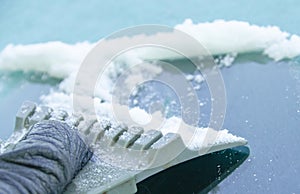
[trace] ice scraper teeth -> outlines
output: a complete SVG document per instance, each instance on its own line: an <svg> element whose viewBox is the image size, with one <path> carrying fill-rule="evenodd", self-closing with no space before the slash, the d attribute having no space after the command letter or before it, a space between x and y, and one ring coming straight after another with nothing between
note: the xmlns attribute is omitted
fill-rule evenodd
<svg viewBox="0 0 300 194"><path fill-rule="evenodd" d="M155 130L144 131L142 127L129 127L125 125L119 125L107 119L96 120L96 118L78 114L69 115L65 110L56 110L43 106L38 106L33 102L25 101L17 113L15 125L15 130L26 129L38 122L44 120L60 120L79 130L87 142L91 144L94 150L94 156L84 168L79 173L68 187L65 193L135 193L137 190L136 184L150 176L177 164L208 153L204 153L187 148L179 134L173 133L168 133L164 135L159 131ZM226 149L234 145L220 143L210 150L216 151ZM243 145L245 142L235 142L234 146Z"/></svg>
<svg viewBox="0 0 300 194"><path fill-rule="evenodd" d="M23 103L23 104L17 113L15 123L15 130L18 130L29 127L29 121L28 117L29 117L35 112L36 106L34 103L27 101Z"/></svg>

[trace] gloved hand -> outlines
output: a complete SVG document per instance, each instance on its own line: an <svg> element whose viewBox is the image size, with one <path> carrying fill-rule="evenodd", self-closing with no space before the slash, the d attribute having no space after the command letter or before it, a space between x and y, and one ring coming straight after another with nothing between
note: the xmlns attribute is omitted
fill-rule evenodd
<svg viewBox="0 0 300 194"><path fill-rule="evenodd" d="M79 135L78 132L67 124L59 121L50 120L40 122L32 126L29 131L16 145L13 149L3 153L0 157L0 193L12 194L23 193L62 193L65 188L71 181L78 172L89 160L92 156L92 152Z"/></svg>

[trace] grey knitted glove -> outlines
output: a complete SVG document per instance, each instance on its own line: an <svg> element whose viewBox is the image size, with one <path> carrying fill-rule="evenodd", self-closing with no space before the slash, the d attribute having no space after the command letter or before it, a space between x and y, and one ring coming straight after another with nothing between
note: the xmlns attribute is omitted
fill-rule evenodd
<svg viewBox="0 0 300 194"><path fill-rule="evenodd" d="M32 126L29 131L20 142L18 142L14 148L0 155L0 193L9 193L13 194L22 193L36 193L40 194L47 193L62 193L64 189L70 182L78 172L89 160L92 156L92 153L89 148L80 137L78 132L65 123L58 121L50 120L48 121L43 121Z"/></svg>

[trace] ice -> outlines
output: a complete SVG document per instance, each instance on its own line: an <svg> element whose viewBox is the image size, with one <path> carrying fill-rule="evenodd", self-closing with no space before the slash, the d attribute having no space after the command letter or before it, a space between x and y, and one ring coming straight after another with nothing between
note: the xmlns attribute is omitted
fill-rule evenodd
<svg viewBox="0 0 300 194"><path fill-rule="evenodd" d="M111 128L112 124L110 119L106 118L102 118L99 122L101 128L107 130Z"/></svg>
<svg viewBox="0 0 300 194"><path fill-rule="evenodd" d="M17 71L22 71L26 72L31 71L47 73L51 76L55 78L64 78L68 76L71 72L76 71L83 59L86 55L89 50L93 47L93 44L87 42L83 42L72 45L57 41L53 42L41 43L36 44L24 45L14 45L10 44L5 47L0 54L0 69L4 70Z"/></svg>
<svg viewBox="0 0 300 194"><path fill-rule="evenodd" d="M233 135L229 133L227 129L225 129L217 131L213 129L209 128L197 128L193 137L190 142L189 141L188 147L193 150L197 150L203 147L212 146L216 145L229 144L234 142L238 142L245 143L247 142L244 138Z"/></svg>
<svg viewBox="0 0 300 194"><path fill-rule="evenodd" d="M195 75L194 78L195 82L197 82L199 84L203 82L204 81L204 77L203 79L202 75L198 74L199 75Z"/></svg>
<svg viewBox="0 0 300 194"><path fill-rule="evenodd" d="M300 55L300 37L280 30L277 26L260 26L240 21L230 21L218 20L211 22L200 23L196 24L190 19L186 19L183 23L175 26L176 29L183 31L187 33L196 39L213 55L228 54L221 62L226 66L230 65L234 59L236 54L240 53L255 52L261 52L275 60L280 60L286 58L292 58ZM26 72L31 71L46 73L52 77L62 79L68 77L71 73L76 71L87 53L94 47L95 43L81 42L74 44L69 44L57 41L49 42L25 45L18 45L8 44L0 53L0 69L11 71L22 71ZM158 59L172 57L171 52L158 52L157 48L154 52L148 49L144 50L137 51L139 58L133 52L120 58L121 61L125 61L136 64L148 57ZM156 36L145 36L137 35L128 40L143 38L153 39ZM115 40L107 41L107 44L114 44L125 40L120 38ZM162 33L155 35L158 37L172 37L170 33ZM178 40L174 39L174 44L183 44ZM115 68L111 73L111 76L118 73Z"/></svg>
<svg viewBox="0 0 300 194"><path fill-rule="evenodd" d="M13 133L7 140L1 143L0 150L0 154L2 153L8 148L12 146L18 142L27 134L28 130L27 131L24 127L24 129L18 130Z"/></svg>
<svg viewBox="0 0 300 194"><path fill-rule="evenodd" d="M194 76L190 74L186 76L186 78L189 82L190 81L194 79Z"/></svg>
<svg viewBox="0 0 300 194"><path fill-rule="evenodd" d="M72 184L77 186L73 187L72 186L68 187L67 193L86 193L92 189L107 185L114 181L118 180L121 177L128 174L127 172L121 169L114 166L109 165L109 164L99 161L95 163L89 162L82 170L74 179L71 184Z"/></svg>
<svg viewBox="0 0 300 194"><path fill-rule="evenodd" d="M198 40L202 44L214 55L236 53L258 52L262 52L274 60L280 60L286 58L292 58L298 56L300 53L300 37L296 35L292 35L286 32L282 31L276 26L260 26L251 24L247 22L238 21L232 20L233 21L218 20L211 22L200 23L196 24L190 19L186 19L183 23L175 26L176 29L182 30ZM223 64L229 64L228 62Z"/></svg>
<svg viewBox="0 0 300 194"><path fill-rule="evenodd" d="M214 55L223 54L218 63L228 66L232 63L238 53L259 51L277 60L294 57L300 54L299 45L300 37L281 31L277 26L267 26L267 27L252 25L246 22L234 21L226 21L220 20L208 23L204 23L194 24L191 20L187 20L182 24L177 25L174 27L188 33L199 41ZM45 73L45 75L62 80L57 89L51 90L49 94L41 96L41 101L43 105L49 106L55 109L65 109L70 115L73 110L73 98L72 94L78 69L83 59L90 50L96 44L87 42L71 44L56 41L27 45L8 45L0 53L0 70L11 71L22 71L26 72L31 71ZM114 116L111 99L112 99L111 89L114 85L117 78L124 70L129 69L137 64L145 64L144 60L148 58L161 59L172 57L169 52L159 52L147 49L140 49L127 52L117 57L104 72L101 78L101 82L97 83L93 98L96 112L99 118L106 117L113 120ZM203 145L204 137L207 132L213 130L206 128L199 128L192 130L181 118L175 117L166 118L161 113L149 114L144 110L138 107L127 109L134 123L143 126L152 123L161 123L154 128L159 130L164 134L171 132L178 133L180 124L185 128L181 134L186 145L192 149L197 149ZM150 64L141 69L133 70L133 74L140 77L129 77L125 82L132 86L137 78L141 80L150 78L161 73L162 69L154 64ZM226 143L245 140L230 134L227 130L215 131L218 135L210 144ZM157 36L162 37L172 37L172 31L149 36L143 35L136 35L131 37L108 40L104 44L115 44L119 42L141 38L151 39ZM200 85L204 80L201 74L189 74L185 78L194 83L192 90L197 90L201 89ZM131 95L136 95L139 90L135 87ZM174 39L174 44L183 44L178 40ZM138 105L138 101L134 99L134 105ZM284 48L284 52L279 52ZM189 55L193 56L194 52ZM203 106L204 102L199 105ZM145 74L143 70L147 70Z"/></svg>
<svg viewBox="0 0 300 194"><path fill-rule="evenodd" d="M60 109L58 109L54 110L51 114L51 119L58 120L64 120L67 116L68 118L68 113L64 110Z"/></svg>
<svg viewBox="0 0 300 194"><path fill-rule="evenodd" d="M148 124L151 120L151 116L144 110L141 109L137 107L135 107L131 109L130 110L129 112L131 117L137 124L141 125L145 125Z"/></svg>

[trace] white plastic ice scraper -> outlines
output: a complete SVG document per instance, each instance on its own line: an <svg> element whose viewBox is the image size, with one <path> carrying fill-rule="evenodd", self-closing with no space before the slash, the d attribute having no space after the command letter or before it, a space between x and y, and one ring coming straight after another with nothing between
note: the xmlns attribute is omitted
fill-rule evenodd
<svg viewBox="0 0 300 194"><path fill-rule="evenodd" d="M198 130L188 145L183 139L181 135L176 133L169 133L163 134L157 130L150 130L146 131L140 127L130 127L114 123L107 119L102 119L98 120L92 117L77 115L68 116L68 112L61 110L53 110L49 107L39 106L31 102L25 101L16 116L15 130L20 130L26 128L42 120L55 119L63 121L77 128L81 132L82 136L91 146L94 152L94 155L87 165L83 168L66 189L65 193L133 193L137 192L136 184L145 179L161 171L183 162L202 155L229 148L247 144L246 140L240 137L232 136L227 130L217 131L208 128ZM210 134L213 138L209 138Z"/></svg>

